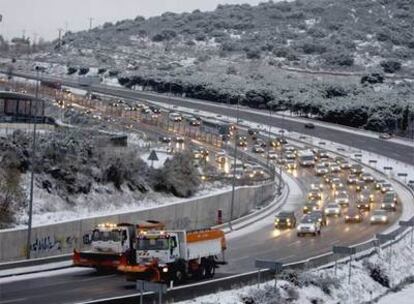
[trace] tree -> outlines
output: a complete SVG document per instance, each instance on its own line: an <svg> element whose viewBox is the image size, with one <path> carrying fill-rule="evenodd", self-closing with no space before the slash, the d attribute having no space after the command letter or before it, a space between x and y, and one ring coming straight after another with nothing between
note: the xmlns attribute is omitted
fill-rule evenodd
<svg viewBox="0 0 414 304"><path fill-rule="evenodd" d="M407 130L409 123L410 110L409 105L406 105L406 106L403 112L401 122L401 130L405 132Z"/></svg>
<svg viewBox="0 0 414 304"><path fill-rule="evenodd" d="M383 69L385 73L394 73L400 70L402 65L401 64L400 62L392 60L385 60L387 61L382 61L380 64Z"/></svg>

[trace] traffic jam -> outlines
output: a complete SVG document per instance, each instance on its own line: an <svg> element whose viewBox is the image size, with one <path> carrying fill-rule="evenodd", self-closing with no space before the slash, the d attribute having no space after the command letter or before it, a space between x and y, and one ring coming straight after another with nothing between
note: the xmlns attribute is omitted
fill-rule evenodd
<svg viewBox="0 0 414 304"><path fill-rule="evenodd" d="M338 224L338 220L345 224L355 224L368 223L372 225L385 225L391 222L391 215L398 210L400 201L390 182L384 179L378 179L366 171L364 167L357 163L351 163L342 157L334 155L323 149L310 149L302 150L289 148L286 152L296 156L291 158L295 165L286 169L301 168L310 175L311 181L301 212L292 212L282 211L276 215L274 225L275 229L295 229L298 237L310 236L319 236L330 222ZM337 219L337 221L330 221L330 219ZM281 161L288 162L287 158Z"/></svg>

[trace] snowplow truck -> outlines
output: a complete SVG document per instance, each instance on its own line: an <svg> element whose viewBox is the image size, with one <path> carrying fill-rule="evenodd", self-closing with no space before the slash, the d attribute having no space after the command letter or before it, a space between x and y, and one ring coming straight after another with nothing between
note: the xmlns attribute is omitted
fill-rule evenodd
<svg viewBox="0 0 414 304"><path fill-rule="evenodd" d="M217 265L226 263L223 260L219 262L219 256L224 257L224 252L226 248L225 236L223 231L215 229L210 229L206 230L188 231L181 230L161 231L143 231L137 235L135 261L134 263L128 263L128 257L124 256L118 269L125 274L128 281L143 280L168 283L172 281L178 285L188 278L197 279L201 280L206 278L210 278L214 276Z"/></svg>
<svg viewBox="0 0 414 304"><path fill-rule="evenodd" d="M147 231L164 229L164 224L160 222L148 220L150 221L143 221L136 224L123 223L119 224L107 223L103 223L96 226L92 233L84 236L84 245L90 245L90 249L86 251L79 251L75 249L72 258L74 266L95 268L98 271L116 271L123 256L127 256L131 262L135 260L135 245L137 233Z"/></svg>

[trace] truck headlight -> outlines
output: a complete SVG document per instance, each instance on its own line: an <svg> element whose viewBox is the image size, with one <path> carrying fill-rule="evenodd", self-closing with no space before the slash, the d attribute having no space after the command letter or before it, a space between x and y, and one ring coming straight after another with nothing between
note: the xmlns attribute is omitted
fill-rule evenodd
<svg viewBox="0 0 414 304"><path fill-rule="evenodd" d="M168 271L168 267L163 267L162 269L163 273L167 273Z"/></svg>
<svg viewBox="0 0 414 304"><path fill-rule="evenodd" d="M383 216L382 219L384 222L388 219L387 218L386 216Z"/></svg>
<svg viewBox="0 0 414 304"><path fill-rule="evenodd" d="M382 204L381 207L384 208L385 208L385 204Z"/></svg>

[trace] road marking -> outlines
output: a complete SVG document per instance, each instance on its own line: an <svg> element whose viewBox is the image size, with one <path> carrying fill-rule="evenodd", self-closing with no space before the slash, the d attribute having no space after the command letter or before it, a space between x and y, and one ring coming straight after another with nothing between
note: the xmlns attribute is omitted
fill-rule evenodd
<svg viewBox="0 0 414 304"><path fill-rule="evenodd" d="M297 244L301 242L301 240L298 240L288 245L287 247L295 246Z"/></svg>
<svg viewBox="0 0 414 304"><path fill-rule="evenodd" d="M13 303L20 302L28 300L28 298L19 298L15 299L2 301L0 301L0 304Z"/></svg>

